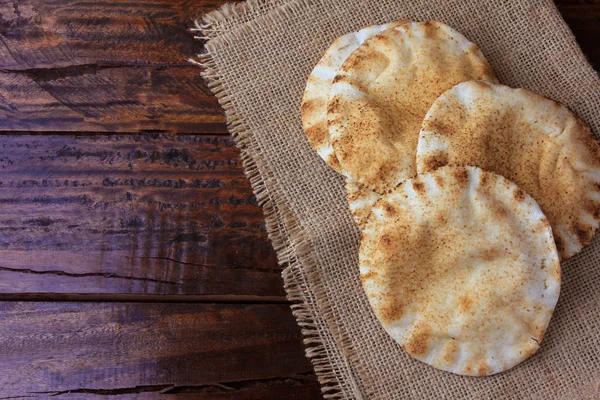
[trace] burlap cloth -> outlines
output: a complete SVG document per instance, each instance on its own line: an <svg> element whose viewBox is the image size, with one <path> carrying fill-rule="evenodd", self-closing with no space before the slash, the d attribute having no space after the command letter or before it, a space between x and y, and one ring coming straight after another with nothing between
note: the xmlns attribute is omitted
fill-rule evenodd
<svg viewBox="0 0 600 400"><path fill-rule="evenodd" d="M342 178L330 169L313 151L303 133L300 118L300 103L307 76L333 38L369 25L400 19L437 19L457 29L480 46L502 82L513 87L525 87L566 104L583 118L596 133L600 132L600 83L551 0L512 1L508 0L407 0L399 1L321 0L252 0L210 13L197 23L199 35L209 39L200 60L204 67L203 73L226 111L230 130L242 151L243 163L266 217L268 231L280 261L285 267L283 274L288 295L295 303L293 310L305 336L306 352L313 363L326 397L349 399L565 399L600 398L600 240L596 240L579 255L563 264L563 283L559 302L540 350L526 362L505 373L485 378L463 377L436 370L409 357L384 331L371 312L360 284L357 263L359 232L352 221L345 198Z"/></svg>

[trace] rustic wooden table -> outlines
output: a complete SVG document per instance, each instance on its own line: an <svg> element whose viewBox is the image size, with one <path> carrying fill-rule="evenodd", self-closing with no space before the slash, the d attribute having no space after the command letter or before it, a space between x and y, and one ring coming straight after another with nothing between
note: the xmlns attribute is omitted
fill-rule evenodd
<svg viewBox="0 0 600 400"><path fill-rule="evenodd" d="M309 362L305 359L300 332L291 314L272 247L267 240L263 217L242 170L238 151L228 135L222 111L200 77L198 69L185 61L202 50L202 42L194 41L189 31L194 17L221 5L221 0L80 1L0 0L0 311L0 398L56 397L61 398L88 398L98 395L119 395L123 398L147 398L160 394L199 399L321 399L320 391ZM557 4L594 66L600 65L600 1L562 0Z"/></svg>

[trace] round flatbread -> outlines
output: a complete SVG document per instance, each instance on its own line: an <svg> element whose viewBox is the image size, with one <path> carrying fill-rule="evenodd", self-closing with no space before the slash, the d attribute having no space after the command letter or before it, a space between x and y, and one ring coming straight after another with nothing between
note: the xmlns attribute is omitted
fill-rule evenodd
<svg viewBox="0 0 600 400"><path fill-rule="evenodd" d="M385 329L411 356L436 368L458 374L482 376L502 372L525 360L539 348L559 296L560 282L560 265L550 226L534 199L502 176L473 167L449 166L407 180L376 203L363 230L359 257L361 281L372 308Z"/></svg>
<svg viewBox="0 0 600 400"><path fill-rule="evenodd" d="M367 218L376 202L381 198L381 195L359 184L355 181L347 179L345 186L350 212L355 222L359 228L362 228L367 219Z"/></svg>
<svg viewBox="0 0 600 400"><path fill-rule="evenodd" d="M446 164L473 165L502 175L519 185L537 201L553 227L553 232L561 259L565 259L575 254L591 241L600 223L600 147L587 126L564 106L525 89L515 89L502 85L483 82L465 82L454 87L435 101L424 120L420 134L417 155L418 172L426 172Z"/></svg>
<svg viewBox="0 0 600 400"><path fill-rule="evenodd" d="M402 181L416 174L415 160L419 131L423 119L434 100L445 91L460 82L476 79L497 81L491 67L477 46L466 39L463 35L446 25L435 21L407 23L384 31L365 42L349 56L340 69L332 84L328 106L328 124L334 151L345 175L380 193L393 188Z"/></svg>
<svg viewBox="0 0 600 400"><path fill-rule="evenodd" d="M391 23L373 26L340 37L333 42L316 65L308 78L302 101L301 110L302 123L307 137L312 146L319 155L334 170L341 173L341 168L331 145L327 124L327 103L331 84L338 70L349 55L368 39L387 29L400 25L409 21L397 21Z"/></svg>

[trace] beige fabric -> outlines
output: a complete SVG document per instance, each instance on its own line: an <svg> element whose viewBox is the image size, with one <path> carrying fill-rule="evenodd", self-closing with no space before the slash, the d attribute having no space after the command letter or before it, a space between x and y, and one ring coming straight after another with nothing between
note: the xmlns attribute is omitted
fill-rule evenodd
<svg viewBox="0 0 600 400"><path fill-rule="evenodd" d="M359 256L359 267L362 284L372 309L386 330L411 356L436 368L462 375L478 376L491 375L507 370L522 362L538 350L558 299L560 287L560 264L550 224L533 198L512 182L499 175L469 166L446 166L405 181L378 201L364 225Z"/></svg>
<svg viewBox="0 0 600 400"><path fill-rule="evenodd" d="M598 316L600 312L600 244L597 238L579 254L564 264L560 299L540 350L526 362L505 373L483 378L462 377L436 370L412 359L388 336L371 311L360 284L358 266L359 232L348 210L343 178L319 159L303 133L300 117L300 103L306 80L311 70L333 39L366 26L401 19L436 19L448 24L479 45L502 83L515 87L524 87L569 105L597 134L600 130L600 82L580 51L571 33L550 0L511 1L492 0L466 1L383 0L376 2L349 0L270 2L252 0L251 4L215 14L200 25L202 34L213 38L206 45L207 54L201 57L205 76L225 109L230 123L230 129L242 152L243 162L258 199L264 210L269 234L282 264L286 265L284 279L293 310L304 332L307 351L328 397L344 399L566 399L598 398L600 379L600 341Z"/></svg>

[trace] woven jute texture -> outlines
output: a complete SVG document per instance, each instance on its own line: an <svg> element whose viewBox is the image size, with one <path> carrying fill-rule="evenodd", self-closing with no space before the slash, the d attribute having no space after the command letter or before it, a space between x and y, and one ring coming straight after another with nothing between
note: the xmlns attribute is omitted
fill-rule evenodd
<svg viewBox="0 0 600 400"><path fill-rule="evenodd" d="M597 135L600 130L600 83L551 0L510 1L506 0L401 0L364 1L358 0L254 0L222 8L197 21L197 35L209 39L200 58L205 78L225 109L231 132L242 151L243 164L266 216L268 232L284 268L284 282L298 322L303 330L308 353L327 397L345 399L563 399L600 398L600 243L598 239L577 256L563 264L563 283L559 302L540 350L527 361L507 372L487 378L463 377L436 370L409 357L383 330L368 305L360 284L357 263L360 235L351 218L345 198L343 179L327 167L311 148L303 132L300 117L300 103L307 76L333 38L366 26L400 19L439 20L455 28L481 47L502 83L515 87L525 87L566 104L588 123Z"/></svg>

